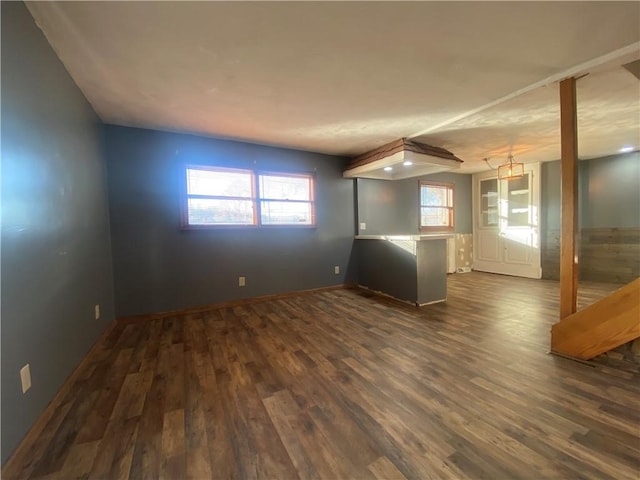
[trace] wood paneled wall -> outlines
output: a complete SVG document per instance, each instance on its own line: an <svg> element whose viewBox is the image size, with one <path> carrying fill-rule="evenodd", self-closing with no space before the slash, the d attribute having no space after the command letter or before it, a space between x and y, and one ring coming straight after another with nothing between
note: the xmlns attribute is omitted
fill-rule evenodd
<svg viewBox="0 0 640 480"><path fill-rule="evenodd" d="M580 264L580 279L590 281L625 284L631 282L640 275L640 228L582 228L580 234ZM543 278L558 280L559 276L560 234L559 230L548 230L542 239L542 255L541 259Z"/></svg>
<svg viewBox="0 0 640 480"><path fill-rule="evenodd" d="M582 279L589 280L624 284L632 281L640 275L640 228L590 228L581 230L580 270Z"/></svg>
<svg viewBox="0 0 640 480"><path fill-rule="evenodd" d="M547 229L546 232L543 228L542 232L541 257L542 279L559 280L560 238L560 229Z"/></svg>

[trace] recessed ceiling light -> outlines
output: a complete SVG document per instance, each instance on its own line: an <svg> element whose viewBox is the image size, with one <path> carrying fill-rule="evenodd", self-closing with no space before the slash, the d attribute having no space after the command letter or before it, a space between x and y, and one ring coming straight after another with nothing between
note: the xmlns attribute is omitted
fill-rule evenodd
<svg viewBox="0 0 640 480"><path fill-rule="evenodd" d="M405 166L409 166L413 165L413 162L408 160L406 161L404 161L403 164Z"/></svg>
<svg viewBox="0 0 640 480"><path fill-rule="evenodd" d="M625 146L618 151L624 153L632 152L634 149L634 147L632 146Z"/></svg>
<svg viewBox="0 0 640 480"><path fill-rule="evenodd" d="M384 171L391 171L394 169L390 166L386 166L388 167L384 167Z"/></svg>

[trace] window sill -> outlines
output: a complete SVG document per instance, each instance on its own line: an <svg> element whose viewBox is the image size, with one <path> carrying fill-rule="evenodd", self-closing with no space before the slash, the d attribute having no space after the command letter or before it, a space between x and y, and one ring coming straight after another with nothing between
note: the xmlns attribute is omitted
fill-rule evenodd
<svg viewBox="0 0 640 480"><path fill-rule="evenodd" d="M317 225L181 225L179 230L186 231L216 231L239 230L287 230L291 229L298 230L310 230L317 229Z"/></svg>

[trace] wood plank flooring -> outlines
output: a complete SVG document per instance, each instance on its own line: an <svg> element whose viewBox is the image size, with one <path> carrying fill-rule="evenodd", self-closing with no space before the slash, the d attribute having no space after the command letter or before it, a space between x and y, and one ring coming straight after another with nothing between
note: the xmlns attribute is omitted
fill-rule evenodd
<svg viewBox="0 0 640 480"><path fill-rule="evenodd" d="M84 478L113 479L206 479L210 478L329 479L365 478L384 479L483 479L638 479L640 464L640 376L634 373L589 366L548 354L550 327L558 318L558 282L524 279L475 272L449 276L449 302L420 308L401 305L360 290L338 289L176 317L119 324L87 358L68 392L41 434L26 449L24 460L4 472L3 478L61 479ZM605 294L611 287L589 284L579 295L582 306Z"/></svg>

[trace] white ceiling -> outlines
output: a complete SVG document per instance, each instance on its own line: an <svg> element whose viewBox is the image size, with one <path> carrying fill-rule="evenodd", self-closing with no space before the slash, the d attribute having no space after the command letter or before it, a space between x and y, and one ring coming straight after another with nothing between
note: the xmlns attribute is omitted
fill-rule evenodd
<svg viewBox="0 0 640 480"><path fill-rule="evenodd" d="M489 156L493 165L504 162L511 151L518 161L548 161L560 158L558 81L568 76L590 74L578 81L579 156L583 158L613 154L626 144L640 149L640 82L620 65L640 59L640 2L28 2L28 8L65 66L102 120L107 123L186 132L341 155L358 155L404 136L448 149L465 161L461 173L487 169L482 159Z"/></svg>

